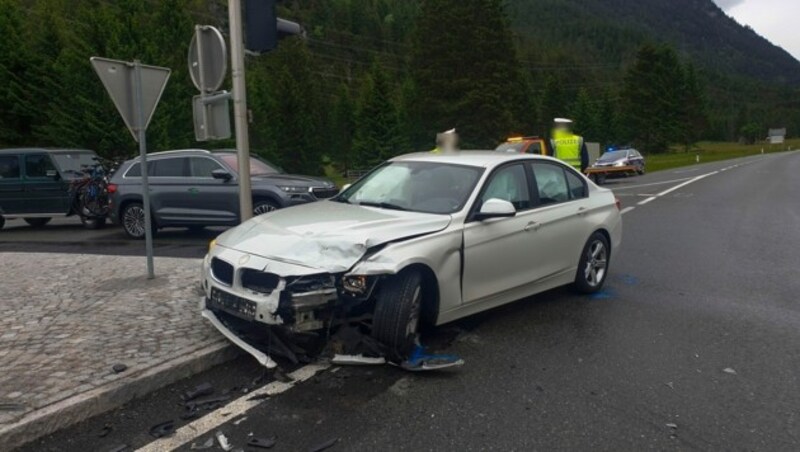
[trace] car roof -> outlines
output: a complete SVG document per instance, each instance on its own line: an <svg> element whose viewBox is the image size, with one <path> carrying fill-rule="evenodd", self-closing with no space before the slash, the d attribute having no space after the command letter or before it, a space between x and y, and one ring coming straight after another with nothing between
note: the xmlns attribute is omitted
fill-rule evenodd
<svg viewBox="0 0 800 452"><path fill-rule="evenodd" d="M478 150L464 150L466 151L436 153L428 152L407 154L396 157L389 161L406 161L437 162L449 164L456 164L479 167L492 167L507 162L523 160L534 160L559 161L551 157L534 154L510 153L506 153L494 151Z"/></svg>
<svg viewBox="0 0 800 452"><path fill-rule="evenodd" d="M41 152L50 153L90 153L94 154L94 151L86 149L57 148L34 147L27 147L23 148L14 148L0 149L0 154L23 153L37 153Z"/></svg>

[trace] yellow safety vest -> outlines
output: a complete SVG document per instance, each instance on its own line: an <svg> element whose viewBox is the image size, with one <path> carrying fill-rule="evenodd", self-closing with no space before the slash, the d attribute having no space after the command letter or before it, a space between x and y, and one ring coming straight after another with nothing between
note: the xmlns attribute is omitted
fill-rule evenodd
<svg viewBox="0 0 800 452"><path fill-rule="evenodd" d="M581 170L581 150L583 143L583 137L567 132L561 131L554 131L552 140L553 156L572 166L579 171Z"/></svg>

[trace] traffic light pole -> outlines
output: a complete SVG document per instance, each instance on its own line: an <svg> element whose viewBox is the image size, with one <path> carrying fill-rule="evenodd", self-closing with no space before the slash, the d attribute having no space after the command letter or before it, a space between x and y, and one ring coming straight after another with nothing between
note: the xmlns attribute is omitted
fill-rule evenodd
<svg viewBox="0 0 800 452"><path fill-rule="evenodd" d="M241 0L228 0L229 16L231 57L232 93L236 143L238 157L240 217L242 222L251 218L253 213L251 189L249 144L245 80L244 47L242 27L242 9Z"/></svg>

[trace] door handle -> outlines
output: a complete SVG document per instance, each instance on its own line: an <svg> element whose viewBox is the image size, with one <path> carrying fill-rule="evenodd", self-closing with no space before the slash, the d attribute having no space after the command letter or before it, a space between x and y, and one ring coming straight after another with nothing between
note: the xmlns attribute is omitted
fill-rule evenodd
<svg viewBox="0 0 800 452"><path fill-rule="evenodd" d="M585 215L587 212L587 208L585 207L579 207L578 210L578 215Z"/></svg>
<svg viewBox="0 0 800 452"><path fill-rule="evenodd" d="M541 225L542 224L534 221L530 221L524 228L524 231L531 231L531 230L535 231L539 229Z"/></svg>

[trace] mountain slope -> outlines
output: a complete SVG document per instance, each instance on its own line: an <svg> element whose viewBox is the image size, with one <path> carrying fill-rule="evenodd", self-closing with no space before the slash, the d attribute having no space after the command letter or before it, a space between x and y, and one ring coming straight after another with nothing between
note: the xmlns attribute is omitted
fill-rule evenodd
<svg viewBox="0 0 800 452"><path fill-rule="evenodd" d="M711 0L509 0L509 12L515 29L524 41L539 53L547 54L549 48L567 49L580 57L576 62L585 62L588 58L594 64L618 64L627 61L633 54L637 46L644 40L669 42L699 65L711 71L754 78L765 82L800 85L800 63L786 51L772 44L749 28L741 25L727 15ZM551 54L551 59L563 61L564 51Z"/></svg>

